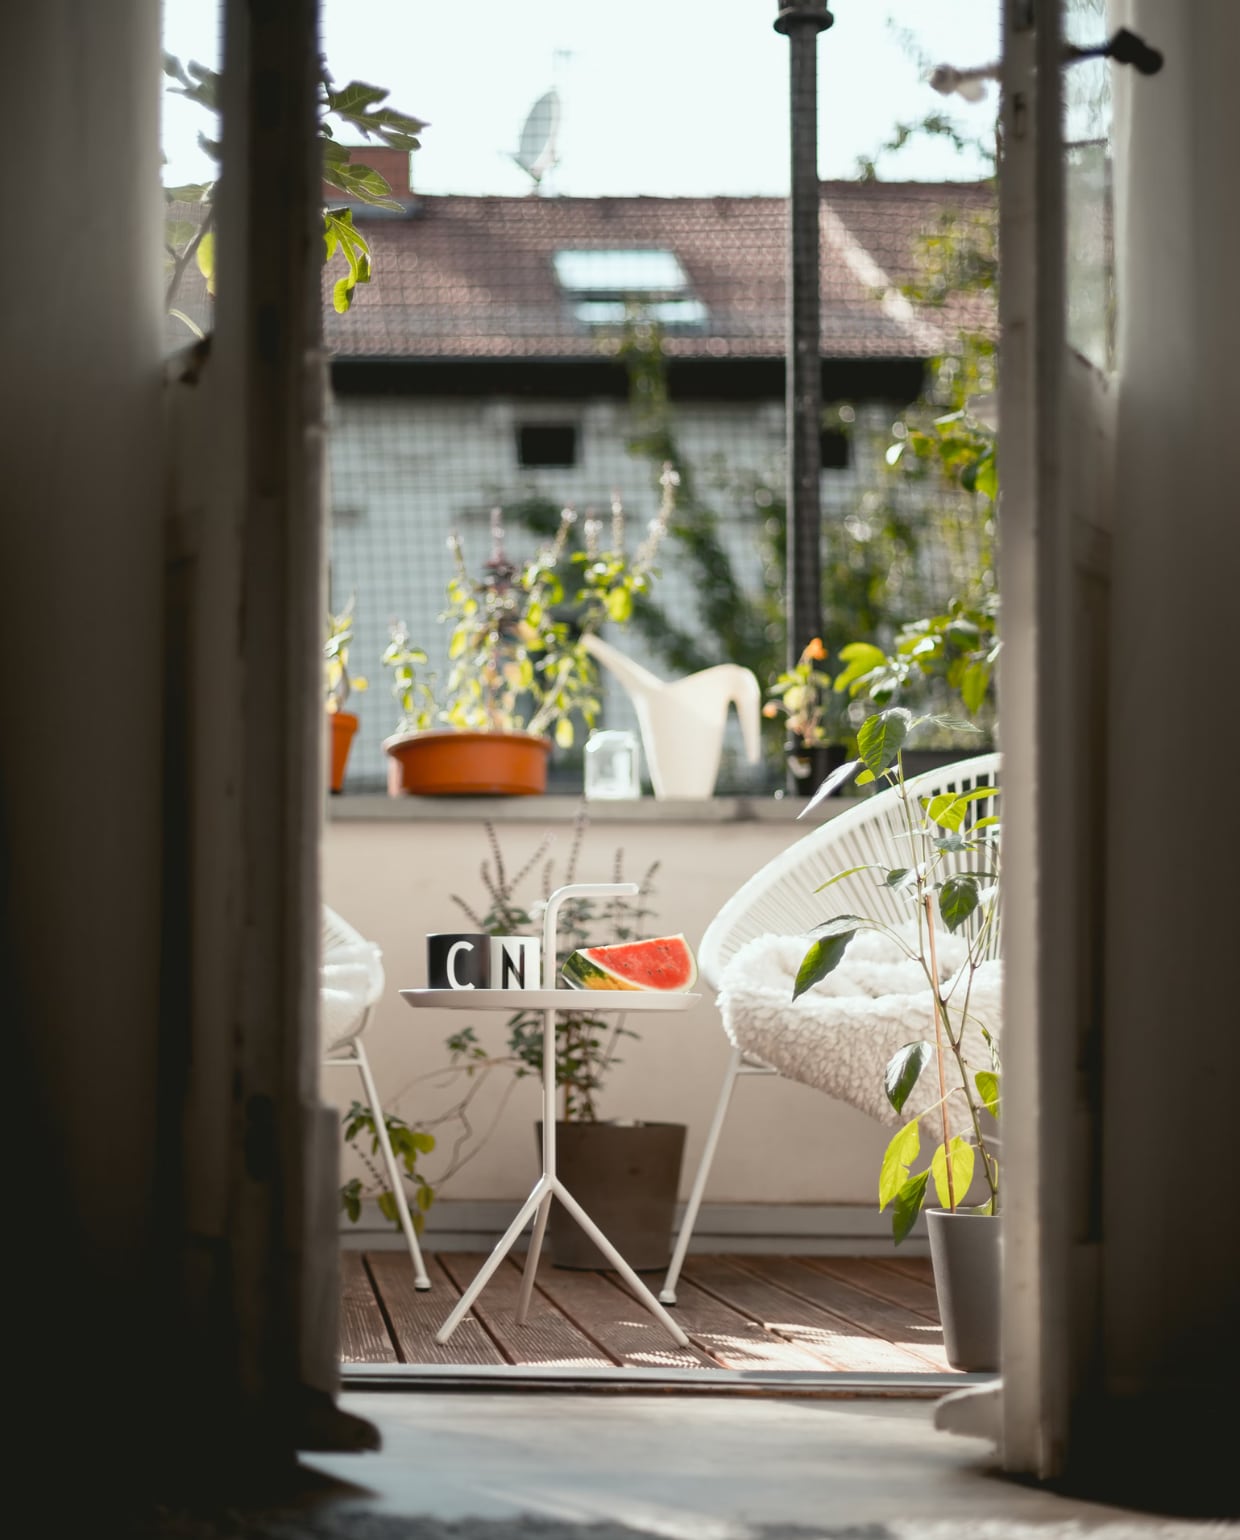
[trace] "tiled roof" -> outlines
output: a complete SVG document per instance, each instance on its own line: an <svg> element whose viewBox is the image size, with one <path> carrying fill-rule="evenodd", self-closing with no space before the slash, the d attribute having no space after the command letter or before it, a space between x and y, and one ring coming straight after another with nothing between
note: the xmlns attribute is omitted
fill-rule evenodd
<svg viewBox="0 0 1240 1540"><path fill-rule="evenodd" d="M783 356L787 200L767 197L651 198L474 197L454 196L417 197L409 217L357 217L371 242L376 276L358 290L350 312L338 316L329 304L334 268L325 272L327 347L338 357L445 359L586 359L616 346L619 329L599 330L578 320L573 301L558 285L552 258L558 250L671 250L689 277L690 293L707 308L704 324L666 332L663 349L670 358L770 358ZM994 196L985 184L822 183L822 351L824 358L921 358L942 350L944 337L965 319L984 326L994 324L990 301L972 299L940 309L913 306L898 289L913 274L916 239L949 211L990 209Z"/></svg>

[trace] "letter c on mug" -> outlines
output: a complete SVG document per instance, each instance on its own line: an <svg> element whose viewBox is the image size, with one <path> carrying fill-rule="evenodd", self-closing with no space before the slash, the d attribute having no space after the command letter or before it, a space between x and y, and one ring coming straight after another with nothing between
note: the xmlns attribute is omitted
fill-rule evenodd
<svg viewBox="0 0 1240 1540"><path fill-rule="evenodd" d="M474 989L475 985L472 981L462 982L458 980L455 966L456 956L461 950L471 954L474 949L473 942L466 940L461 940L453 944L448 951L445 965L450 987L456 989Z"/></svg>

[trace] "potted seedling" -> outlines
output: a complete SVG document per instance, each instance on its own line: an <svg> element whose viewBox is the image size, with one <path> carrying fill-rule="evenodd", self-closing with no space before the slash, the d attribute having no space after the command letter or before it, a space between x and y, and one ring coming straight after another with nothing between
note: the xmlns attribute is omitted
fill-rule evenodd
<svg viewBox="0 0 1240 1540"><path fill-rule="evenodd" d="M785 760L791 775L791 784L798 795L811 795L844 760L839 707L833 696L831 675L821 666L828 658L822 639L816 636L804 648L796 664L778 675L771 684L762 715L770 720L784 716L787 737L784 746Z"/></svg>
<svg viewBox="0 0 1240 1540"><path fill-rule="evenodd" d="M405 623L396 622L382 664L393 669L393 689L403 708L398 730L382 745L390 758L389 791L428 794L519 794L544 792L551 746L571 747L581 726L592 727L600 707L599 675L583 640L607 622L623 626L630 618L635 596L647 592L654 577L653 561L673 507L675 478L667 474L662 506L631 561L624 552L624 509L613 501L609 543L601 520L586 516L583 549L570 549L576 512L565 507L554 539L526 563L515 562L507 553L501 509L492 510L490 555L477 578L469 570L462 541L455 533L448 540L455 564L441 621L449 626L447 677L441 688L416 672L426 661L426 650L413 646Z"/></svg>
<svg viewBox="0 0 1240 1540"><path fill-rule="evenodd" d="M908 1235L932 1192L939 1204L926 1212L947 1357L956 1368L986 1370L998 1367L998 1264L1000 1192L997 1132L1000 1101L999 1023L978 1017L974 990L983 969L997 967L1000 884L999 819L991 809L997 785L919 798L916 778L906 778L902 752L911 733L920 726L961 727L939 719L915 718L904 708L891 708L865 720L858 734L859 758L842 767L817 793L822 796L849 777L894 788L903 815L899 846L878 860L835 874L819 891L862 873L871 873L876 884L907 899L910 924L901 928L871 914L839 914L819 927L796 976L793 999L815 986L838 966L859 930L880 931L925 974L928 996L926 1036L901 1047L885 1068L884 1089L893 1109L902 1113L924 1074L933 1077L931 1099L899 1129L886 1148L879 1176L880 1210L891 1210L893 1238L897 1245ZM964 963L944 978L938 956L945 932L966 942Z"/></svg>

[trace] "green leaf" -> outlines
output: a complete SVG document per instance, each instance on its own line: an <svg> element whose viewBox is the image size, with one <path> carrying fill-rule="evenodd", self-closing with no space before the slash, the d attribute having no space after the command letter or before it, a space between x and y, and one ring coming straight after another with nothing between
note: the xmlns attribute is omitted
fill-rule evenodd
<svg viewBox="0 0 1240 1540"><path fill-rule="evenodd" d="M418 1209L424 1213L428 1211L434 1202L434 1189L428 1184L420 1184L417 1189L415 1195L415 1202Z"/></svg>
<svg viewBox="0 0 1240 1540"><path fill-rule="evenodd" d="M980 786L968 791L957 795L957 799L961 804L965 804L998 796L1000 792L1000 787L988 785Z"/></svg>
<svg viewBox="0 0 1240 1540"><path fill-rule="evenodd" d="M840 934L829 935L814 942L804 956L796 977L793 996L794 1000L830 974L842 959L855 931L855 927Z"/></svg>
<svg viewBox="0 0 1240 1540"><path fill-rule="evenodd" d="M394 1225L399 1223L399 1217L394 1195L386 1190L378 1196L377 1205L383 1216Z"/></svg>
<svg viewBox="0 0 1240 1540"><path fill-rule="evenodd" d="M933 714L920 719L918 725L925 724L942 728L946 730L957 732L977 733L982 730L976 724L965 719L941 714Z"/></svg>
<svg viewBox="0 0 1240 1540"><path fill-rule="evenodd" d="M562 717L555 725L555 742L562 748L570 748L574 740L574 729L571 720L567 717Z"/></svg>
<svg viewBox="0 0 1240 1540"><path fill-rule="evenodd" d="M837 916L814 927L814 931L821 937L832 937L852 934L858 928L884 929L884 927L878 922L855 915L847 914Z"/></svg>
<svg viewBox="0 0 1240 1540"><path fill-rule="evenodd" d="M926 814L932 822L951 831L957 831L963 822L965 811L955 793L947 792L932 797L926 805Z"/></svg>
<svg viewBox="0 0 1240 1540"><path fill-rule="evenodd" d="M323 181L350 197L373 206L402 211L402 205L392 197L389 184L375 168L348 158L349 152L343 147L329 141L323 144L324 157Z"/></svg>
<svg viewBox="0 0 1240 1540"><path fill-rule="evenodd" d="M836 874L818 887L813 892L820 892L840 881L864 871L871 870L880 870L884 868L871 864L864 864L847 869Z"/></svg>
<svg viewBox="0 0 1240 1540"><path fill-rule="evenodd" d="M911 713L904 708L894 707L866 719L858 733L858 747L860 755L871 774L877 776L895 761L907 737L912 721Z"/></svg>
<svg viewBox="0 0 1240 1540"><path fill-rule="evenodd" d="M982 1070L975 1074L974 1080L983 1104L988 1112L998 1120L1000 1113L1000 1083L998 1075L990 1071Z"/></svg>
<svg viewBox="0 0 1240 1540"><path fill-rule="evenodd" d="M967 921L977 907L979 899L979 886L977 878L969 874L960 874L947 879L939 889L939 905L941 914L949 930L954 933Z"/></svg>
<svg viewBox="0 0 1240 1540"><path fill-rule="evenodd" d="M991 671L989 666L983 661L974 661L966 667L960 682L961 697L967 710L975 714L981 707L985 699L989 686Z"/></svg>
<svg viewBox="0 0 1240 1540"><path fill-rule="evenodd" d="M847 665L834 679L832 686L835 693L842 693L849 689L854 695L858 691L854 688L867 675L886 664L886 655L877 647L867 643L850 643L840 649L839 656Z"/></svg>
<svg viewBox="0 0 1240 1540"><path fill-rule="evenodd" d="M889 1102L897 1112L902 1110L909 1095L916 1085L925 1066L933 1054L933 1045L925 1040L904 1045L887 1064L884 1079L884 1086Z"/></svg>
<svg viewBox="0 0 1240 1540"><path fill-rule="evenodd" d="M340 1199L342 1209L352 1223L357 1223L361 1216L361 1186L360 1179L354 1178L340 1187Z"/></svg>
<svg viewBox="0 0 1240 1540"><path fill-rule="evenodd" d="M966 1195L973 1176L975 1157L974 1148L957 1134L947 1147L940 1144L933 1155L930 1170L942 1208L953 1208L947 1180L948 1162L950 1154L951 1172L955 1199L957 1207Z"/></svg>
<svg viewBox="0 0 1240 1540"><path fill-rule="evenodd" d="M165 222L164 233L164 239L166 245L175 249L180 249L187 245L197 233L199 227L195 222L187 220L170 220Z"/></svg>
<svg viewBox="0 0 1240 1540"><path fill-rule="evenodd" d="M195 253L196 264L206 283L207 289L210 294L214 295L215 291L214 280L214 237L213 232L209 231L201 238Z"/></svg>
<svg viewBox="0 0 1240 1540"><path fill-rule="evenodd" d="M922 1206L930 1174L928 1170L909 1178L901 1188L895 1199L892 1217L892 1230L894 1243L898 1244L904 1240L912 1229Z"/></svg>
<svg viewBox="0 0 1240 1540"><path fill-rule="evenodd" d="M426 126L424 122L393 108L379 106L388 96L388 91L354 80L338 91L326 86L326 107L328 111L342 118L368 137L372 136L394 148L413 150L419 147L418 133Z"/></svg>
<svg viewBox="0 0 1240 1540"><path fill-rule="evenodd" d="M914 868L895 868L887 871L883 884L890 889L897 889L906 885L910 876L914 872Z"/></svg>
<svg viewBox="0 0 1240 1540"><path fill-rule="evenodd" d="M860 764L861 760L851 760L834 769L817 789L797 817L802 818L822 801L834 793L836 789L850 778Z"/></svg>
<svg viewBox="0 0 1240 1540"><path fill-rule="evenodd" d="M351 305L353 292L355 285L352 275L346 274L336 281L333 287L333 305L336 312L342 314L347 312Z"/></svg>
<svg viewBox="0 0 1240 1540"><path fill-rule="evenodd" d="M616 588L607 594L605 603L609 619L616 623L624 623L630 619L632 612L632 596L626 588Z"/></svg>
<svg viewBox="0 0 1240 1540"><path fill-rule="evenodd" d="M908 1175L909 1168L918 1155L920 1147L920 1134L918 1122L915 1118L899 1130L890 1141L884 1154L880 1169L879 1192L880 1212L896 1198Z"/></svg>

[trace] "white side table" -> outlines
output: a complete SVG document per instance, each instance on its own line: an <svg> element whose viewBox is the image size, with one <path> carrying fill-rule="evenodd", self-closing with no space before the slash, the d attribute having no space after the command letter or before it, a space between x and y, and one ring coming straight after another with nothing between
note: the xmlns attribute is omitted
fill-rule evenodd
<svg viewBox="0 0 1240 1540"><path fill-rule="evenodd" d="M558 1178L556 1167L555 1019L557 1011L587 1008L593 1012L627 1013L684 1010L701 998L696 994L635 990L577 991L570 987L556 988L556 921L560 905L569 898L633 895L639 892L636 884L574 884L556 890L547 902L543 925L543 988L535 990L461 990L401 989L400 995L414 1008L440 1008L511 1013L522 1008L543 1011L543 1069L542 1170L528 1198L436 1335L438 1343L446 1343L533 1216L535 1220L526 1260L516 1319L520 1325L526 1322L552 1198L557 1199L616 1268L640 1302L659 1320L680 1347L690 1346L685 1333Z"/></svg>

